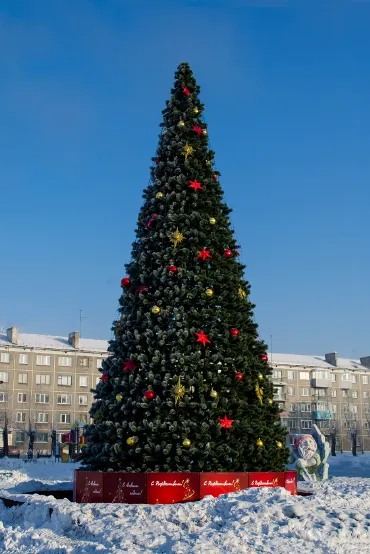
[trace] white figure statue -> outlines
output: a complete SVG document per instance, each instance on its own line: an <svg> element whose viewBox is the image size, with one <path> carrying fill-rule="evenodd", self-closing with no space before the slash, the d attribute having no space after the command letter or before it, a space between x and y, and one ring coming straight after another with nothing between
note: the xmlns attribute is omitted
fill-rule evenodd
<svg viewBox="0 0 370 554"><path fill-rule="evenodd" d="M311 431L311 435L295 435L291 455L298 473L298 481L315 481L328 479L328 475L329 465L327 461L330 451L329 443L325 440L325 436L321 433L317 426L313 424Z"/></svg>

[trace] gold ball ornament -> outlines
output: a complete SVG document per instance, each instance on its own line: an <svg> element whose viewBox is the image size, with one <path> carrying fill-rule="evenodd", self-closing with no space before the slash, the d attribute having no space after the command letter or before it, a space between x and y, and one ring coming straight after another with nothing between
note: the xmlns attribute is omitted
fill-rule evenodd
<svg viewBox="0 0 370 554"><path fill-rule="evenodd" d="M129 437L126 441L127 445L132 446L136 443L136 441L135 437Z"/></svg>
<svg viewBox="0 0 370 554"><path fill-rule="evenodd" d="M259 447L263 447L263 441L260 439L259 438L256 442L256 445Z"/></svg>
<svg viewBox="0 0 370 554"><path fill-rule="evenodd" d="M273 404L273 400L272 399L268 399L268 404L271 405Z"/></svg>
<svg viewBox="0 0 370 554"><path fill-rule="evenodd" d="M263 380L263 375L260 373L258 376L258 378L260 381Z"/></svg>
<svg viewBox="0 0 370 554"><path fill-rule="evenodd" d="M176 125L180 128L181 128L185 126L185 124L183 120L180 120L178 124Z"/></svg>
<svg viewBox="0 0 370 554"><path fill-rule="evenodd" d="M116 400L118 401L122 400L123 396L121 394L117 394L116 396Z"/></svg>
<svg viewBox="0 0 370 554"><path fill-rule="evenodd" d="M206 296L211 297L212 297L214 293L213 289L209 288L208 287L205 291Z"/></svg>
<svg viewBox="0 0 370 554"><path fill-rule="evenodd" d="M282 447L283 449L283 445L280 441L276 441L276 443L277 447L281 449Z"/></svg>
<svg viewBox="0 0 370 554"><path fill-rule="evenodd" d="M198 108L194 108L193 112L194 110L194 114L198 114L199 113L199 109Z"/></svg>
<svg viewBox="0 0 370 554"><path fill-rule="evenodd" d="M191 441L187 438L185 438L182 443L183 446L187 448L189 448L191 445Z"/></svg>
<svg viewBox="0 0 370 554"><path fill-rule="evenodd" d="M157 198L155 199L160 199L164 197L162 196L164 196L162 192L158 192L155 197Z"/></svg>
<svg viewBox="0 0 370 554"><path fill-rule="evenodd" d="M158 306L156 305L152 307L151 311L154 315L158 315L161 311L161 308Z"/></svg>
<svg viewBox="0 0 370 554"><path fill-rule="evenodd" d="M219 396L217 391L213 389L211 389L210 394L211 397L215 399L219 397L217 396Z"/></svg>
<svg viewBox="0 0 370 554"><path fill-rule="evenodd" d="M206 164L209 168L212 164L213 163L209 160L206 160Z"/></svg>
<svg viewBox="0 0 370 554"><path fill-rule="evenodd" d="M207 135L207 130L205 129L203 129L202 132L203 135Z"/></svg>
<svg viewBox="0 0 370 554"><path fill-rule="evenodd" d="M216 223L216 219L212 217L209 219L209 222L211 225L215 225Z"/></svg>

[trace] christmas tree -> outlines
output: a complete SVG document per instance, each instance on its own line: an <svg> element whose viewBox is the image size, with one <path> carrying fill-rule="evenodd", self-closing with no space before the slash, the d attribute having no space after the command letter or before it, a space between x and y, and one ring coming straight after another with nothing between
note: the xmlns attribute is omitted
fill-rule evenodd
<svg viewBox="0 0 370 554"><path fill-rule="evenodd" d="M120 317L113 325L114 339L110 341L110 356L103 364L101 381L97 386L90 414L95 423L86 430L88 445L82 449L83 463L87 469L142 472L153 471L276 471L284 469L289 453L284 446L286 433L280 422L278 405L274 401L265 344L259 339L250 298L250 286L243 276L245 267L239 261L239 250L229 218L231 210L224 202L219 173L214 167L214 152L210 149L199 89L188 63L181 63L175 75L175 83L163 114L158 149L151 168L151 180L143 195L144 202L139 215L131 262L126 265L127 276L121 280Z"/></svg>

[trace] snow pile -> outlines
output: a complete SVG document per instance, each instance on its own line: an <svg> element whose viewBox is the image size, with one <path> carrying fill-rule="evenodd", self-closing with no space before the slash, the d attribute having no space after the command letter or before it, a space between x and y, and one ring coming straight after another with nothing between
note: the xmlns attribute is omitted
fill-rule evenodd
<svg viewBox="0 0 370 554"><path fill-rule="evenodd" d="M52 485L52 477L61 485L74 468L73 464L42 464L24 464L24 469L19 465L8 479L3 474L0 488L7 488L0 493L27 502L21 506L6 509L0 502L0 552L39 554L125 553L136 554L238 554L242 553L289 554L294 550L303 554L317 552L328 554L370 554L370 480L360 476L366 473L370 476L370 455L356 457L339 455L330 460L335 473L358 472L358 477L335 477L327 482L315 485L315 495L310 497L292 496L284 489L249 489L215 499L210 497L195 503L152 506L148 505L96 504L79 505L49 497L15 494L14 489L32 480ZM0 472L5 469L0 459Z"/></svg>

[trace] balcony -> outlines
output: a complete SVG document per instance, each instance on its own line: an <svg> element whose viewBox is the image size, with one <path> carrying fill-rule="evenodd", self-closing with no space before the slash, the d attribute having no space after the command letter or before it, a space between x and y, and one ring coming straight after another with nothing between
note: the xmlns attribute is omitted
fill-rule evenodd
<svg viewBox="0 0 370 554"><path fill-rule="evenodd" d="M315 420L331 420L333 416L332 412L328 411L315 411L312 413L314 421Z"/></svg>
<svg viewBox="0 0 370 554"><path fill-rule="evenodd" d="M311 387L316 388L330 388L331 386L331 381L330 379L320 378L314 378L312 379L311 380Z"/></svg>
<svg viewBox="0 0 370 554"><path fill-rule="evenodd" d="M341 379L340 382L340 389L344 390L348 390L352 389L352 382L350 381L346 381Z"/></svg>

